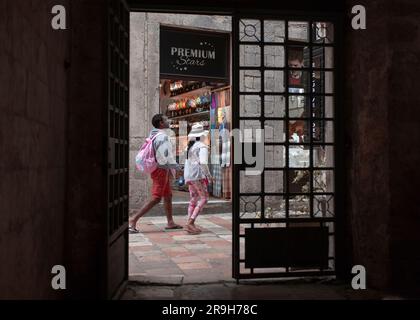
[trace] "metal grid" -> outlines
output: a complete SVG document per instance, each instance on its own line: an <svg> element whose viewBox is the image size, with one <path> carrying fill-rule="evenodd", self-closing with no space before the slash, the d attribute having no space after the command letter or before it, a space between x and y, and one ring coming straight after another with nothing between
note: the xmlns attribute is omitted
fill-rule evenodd
<svg viewBox="0 0 420 320"><path fill-rule="evenodd" d="M108 179L108 232L110 244L126 229L128 215L128 180L129 132L129 10L124 0L109 0L108 5L108 78Z"/></svg>
<svg viewBox="0 0 420 320"><path fill-rule="evenodd" d="M335 113L336 96L335 79L330 81L334 89L326 92L325 73L335 76L336 64L326 64L325 53L327 49L335 63L336 43L333 38L334 24L333 16L327 19L317 17L317 20L282 17L260 16L233 16L233 57L234 85L233 100L239 111L233 119L234 128L246 129L252 121L258 128L265 129L267 122L280 124L286 138L282 141L264 141L264 154L267 147L278 148L284 152L283 163L277 167L264 167L264 171L253 180L258 182L259 188L243 191L242 187L250 185L242 173L246 166L236 164L234 167L233 196L233 277L237 279L319 275L329 275L335 273L335 251L334 253L336 210L335 195L336 177L335 172L336 146ZM297 268L291 265L282 265L277 268L246 268L247 258L244 253L244 243L248 240L245 233L247 229L265 228L270 229L281 228L288 229L307 225L328 228L329 249L328 268L320 267ZM300 43L289 38L289 23L302 22L307 23L308 41ZM282 97L284 104L284 113L279 116L266 116L266 99L268 97ZM266 91L265 78L266 71L283 73L283 84L277 92ZM307 76L305 92L293 92L289 80L290 71L298 71ZM290 166L290 151L297 146L308 152L308 163L303 167ZM289 124L299 121L307 124L303 133L307 141L289 142ZM289 50L298 47L307 48L303 58L307 62L300 68L289 67ZM284 23L284 38L274 42L264 36L272 38L273 34L265 34L264 26L268 22ZM283 49L283 63L274 67L265 61L265 49L279 48ZM259 101L260 111L253 115L242 114L242 105L244 98L252 96ZM307 190L295 191L291 182L296 171L305 171L309 183ZM244 90L242 71L252 72L259 75L259 88L252 90ZM289 109L291 96L304 99L304 109L310 112L298 117L292 115ZM295 216L292 209L298 197L306 198L308 202L308 213L300 217ZM244 50L244 46L253 46L259 54L259 60L248 63L240 55ZM274 218L268 202L269 197L276 197L283 200L279 215ZM314 152L322 149L328 149L331 159L321 167L314 157ZM330 174L332 187L319 186L319 175L326 172ZM271 175L277 175L281 182L277 186L279 190L273 190L273 179L265 181ZM326 141L326 123L333 132L331 139ZM330 101L330 111L326 113L326 100ZM333 28L320 30L320 25ZM276 254L274 243L271 253ZM329 22L323 25L318 22ZM317 66L312 64L316 60ZM320 78L317 82L316 75Z"/></svg>

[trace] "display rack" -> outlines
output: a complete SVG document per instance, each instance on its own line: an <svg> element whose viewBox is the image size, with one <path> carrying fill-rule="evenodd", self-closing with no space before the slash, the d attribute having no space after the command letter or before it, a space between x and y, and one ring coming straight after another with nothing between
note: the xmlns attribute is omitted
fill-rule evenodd
<svg viewBox="0 0 420 320"><path fill-rule="evenodd" d="M205 86L203 87L189 91L173 96L170 97L170 98L175 100L179 99L188 98L194 96L198 96L202 95L211 91L212 87L210 86Z"/></svg>
<svg viewBox="0 0 420 320"><path fill-rule="evenodd" d="M209 115L210 110L206 110L206 111L197 112L184 115L177 116L173 117L168 117L168 120L177 120L185 118L188 118L196 116L200 116Z"/></svg>

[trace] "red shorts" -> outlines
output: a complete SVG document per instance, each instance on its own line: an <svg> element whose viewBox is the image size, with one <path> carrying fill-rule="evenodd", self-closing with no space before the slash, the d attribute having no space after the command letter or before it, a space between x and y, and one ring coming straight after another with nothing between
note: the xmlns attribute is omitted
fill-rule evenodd
<svg viewBox="0 0 420 320"><path fill-rule="evenodd" d="M152 197L155 198L163 198L167 197L172 196L172 192L170 180L171 175L170 170L159 168L158 168L150 174L153 182L152 189Z"/></svg>

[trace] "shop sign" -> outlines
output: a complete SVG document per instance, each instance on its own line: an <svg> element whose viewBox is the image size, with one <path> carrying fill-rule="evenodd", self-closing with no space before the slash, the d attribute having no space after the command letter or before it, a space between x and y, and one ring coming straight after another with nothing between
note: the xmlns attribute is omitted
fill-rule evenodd
<svg viewBox="0 0 420 320"><path fill-rule="evenodd" d="M161 78L192 78L229 81L229 76L228 68L229 64L229 34L213 32L192 30L161 26L160 31L160 72Z"/></svg>

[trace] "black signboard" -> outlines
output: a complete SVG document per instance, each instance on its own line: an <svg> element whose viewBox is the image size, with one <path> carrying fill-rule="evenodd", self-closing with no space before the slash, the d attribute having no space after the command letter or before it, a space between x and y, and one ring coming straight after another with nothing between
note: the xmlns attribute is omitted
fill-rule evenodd
<svg viewBox="0 0 420 320"><path fill-rule="evenodd" d="M229 34L225 33L191 30L171 27L161 26L160 31L160 72L161 78L175 79L192 78L190 79L216 80L229 81Z"/></svg>

